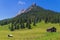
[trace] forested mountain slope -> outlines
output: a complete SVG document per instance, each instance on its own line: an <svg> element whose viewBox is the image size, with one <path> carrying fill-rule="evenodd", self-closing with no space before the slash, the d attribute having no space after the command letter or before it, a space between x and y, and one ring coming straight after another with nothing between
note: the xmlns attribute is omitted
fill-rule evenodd
<svg viewBox="0 0 60 40"><path fill-rule="evenodd" d="M31 29L31 23L32 25L32 22L35 27L37 23L42 21L43 19L45 22L46 23L50 22L53 23L60 23L60 13L49 10L43 8L35 4L32 4L30 7L25 10L23 11L25 12L22 12L18 15L10 19L1 20L0 22L0 26L1 25L11 24L11 27L10 27L12 30L21 28L22 29L26 28Z"/></svg>

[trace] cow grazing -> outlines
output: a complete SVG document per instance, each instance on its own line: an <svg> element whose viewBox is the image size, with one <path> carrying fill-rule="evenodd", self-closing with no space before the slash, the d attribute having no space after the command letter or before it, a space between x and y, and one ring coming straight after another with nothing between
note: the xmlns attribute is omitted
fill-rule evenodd
<svg viewBox="0 0 60 40"><path fill-rule="evenodd" d="M56 32L56 28L54 27L47 29L47 32Z"/></svg>
<svg viewBox="0 0 60 40"><path fill-rule="evenodd" d="M13 37L13 35L9 34L8 37Z"/></svg>

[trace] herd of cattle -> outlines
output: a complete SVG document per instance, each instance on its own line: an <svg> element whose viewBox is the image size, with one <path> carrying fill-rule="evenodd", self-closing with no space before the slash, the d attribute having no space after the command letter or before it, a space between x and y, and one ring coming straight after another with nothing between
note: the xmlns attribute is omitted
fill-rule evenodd
<svg viewBox="0 0 60 40"><path fill-rule="evenodd" d="M56 28L54 27L50 28L49 28L45 31L50 32L56 32ZM9 34L8 37L13 37L13 35L11 34Z"/></svg>

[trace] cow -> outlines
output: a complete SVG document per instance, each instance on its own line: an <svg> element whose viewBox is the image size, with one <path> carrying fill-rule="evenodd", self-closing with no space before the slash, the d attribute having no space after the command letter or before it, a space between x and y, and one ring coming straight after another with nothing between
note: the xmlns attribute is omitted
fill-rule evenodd
<svg viewBox="0 0 60 40"><path fill-rule="evenodd" d="M56 28L54 27L50 28L49 29L48 27L47 32L56 32Z"/></svg>
<svg viewBox="0 0 60 40"><path fill-rule="evenodd" d="M9 34L8 33L8 37L13 37L13 35Z"/></svg>

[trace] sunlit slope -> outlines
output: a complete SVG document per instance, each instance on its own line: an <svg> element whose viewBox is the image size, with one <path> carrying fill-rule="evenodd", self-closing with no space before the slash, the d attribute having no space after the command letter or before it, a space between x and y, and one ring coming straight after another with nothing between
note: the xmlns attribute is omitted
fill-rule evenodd
<svg viewBox="0 0 60 40"><path fill-rule="evenodd" d="M11 25L3 25L5 26L0 26L0 31L5 30L9 30L9 26Z"/></svg>
<svg viewBox="0 0 60 40"><path fill-rule="evenodd" d="M36 24L38 25L34 26L32 24L32 29L27 29L17 30L12 32L7 29L8 27L5 28L4 26L2 27L0 27L0 31L1 29L0 34L0 40L60 40L60 25L59 24L55 24L47 23L47 24L42 21L42 22ZM50 33L46 32L46 29L52 27L53 26L57 28L57 32L53 33ZM9 39L8 34L12 34L14 36L10 38ZM7 26L6 24L5 26ZM3 31L3 29L4 29L4 30Z"/></svg>

